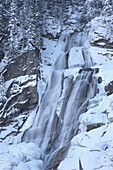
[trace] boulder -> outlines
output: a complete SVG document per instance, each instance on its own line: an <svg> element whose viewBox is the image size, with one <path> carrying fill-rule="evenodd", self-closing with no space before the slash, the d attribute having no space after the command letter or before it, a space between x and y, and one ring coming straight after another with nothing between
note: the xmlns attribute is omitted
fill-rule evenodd
<svg viewBox="0 0 113 170"><path fill-rule="evenodd" d="M109 84L104 87L105 90L107 95L108 96L112 94L113 94L113 82L112 80Z"/></svg>

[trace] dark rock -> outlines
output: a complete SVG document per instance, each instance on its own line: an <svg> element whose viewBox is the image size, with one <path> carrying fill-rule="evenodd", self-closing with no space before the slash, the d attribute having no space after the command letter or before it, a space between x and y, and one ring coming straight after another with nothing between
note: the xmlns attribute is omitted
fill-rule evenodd
<svg viewBox="0 0 113 170"><path fill-rule="evenodd" d="M15 24L18 26L20 26L20 23Z"/></svg>
<svg viewBox="0 0 113 170"><path fill-rule="evenodd" d="M31 110L32 109L37 105L38 101L38 97L36 85L35 87L29 86L27 88L23 89L22 93L16 97L18 102L17 105L17 107L21 112Z"/></svg>
<svg viewBox="0 0 113 170"><path fill-rule="evenodd" d="M109 84L104 87L105 91L107 95L108 96L112 94L113 94L113 82L112 80Z"/></svg>
<svg viewBox="0 0 113 170"><path fill-rule="evenodd" d="M1 61L4 57L4 53L2 48L0 48L0 63Z"/></svg>
<svg viewBox="0 0 113 170"><path fill-rule="evenodd" d="M113 42L109 42L109 40L103 39L98 39L100 40L96 40L91 43L92 46L97 46L103 48L107 48L110 49L108 48L112 49L113 47Z"/></svg>
<svg viewBox="0 0 113 170"><path fill-rule="evenodd" d="M15 83L15 81L13 81L9 87L7 93L8 97L1 109L0 112L0 127L5 127L6 132L7 131L7 127L12 124L13 126L14 132L8 133L7 136L4 136L4 139L11 135L17 135L20 131L22 126L25 122L27 118L28 117L30 112L33 108L37 106L38 102L38 97L36 81L34 86L31 86L30 83L32 81L27 81L25 86L25 82L22 86L20 85ZM18 86L18 89L14 91L11 88L15 86L15 87ZM34 84L34 80L32 80L33 82ZM16 128L15 126L16 123Z"/></svg>
<svg viewBox="0 0 113 170"><path fill-rule="evenodd" d="M45 38L52 39L58 39L59 38L61 33L56 33L56 35L54 35L51 33L50 33L46 32L48 33L41 35Z"/></svg>
<svg viewBox="0 0 113 170"><path fill-rule="evenodd" d="M98 77L98 84L102 83L102 77Z"/></svg>
<svg viewBox="0 0 113 170"><path fill-rule="evenodd" d="M26 86L28 87L24 87L20 86L20 92L18 87L18 90L15 92L12 91L12 93L10 92L13 85L15 85L13 82L11 87L10 85L10 88L8 90L8 94L7 92L9 98L11 99L7 101L6 100L7 104L5 104L5 106L3 110L4 113L9 111L12 106L15 108L17 108L21 113L25 111L27 111L34 108L37 105L38 101L38 97L36 84L35 86L27 86L27 83ZM9 95L10 93L10 96Z"/></svg>
<svg viewBox="0 0 113 170"><path fill-rule="evenodd" d="M100 127L106 124L102 123L96 123L94 124L87 125L87 131L89 131Z"/></svg>
<svg viewBox="0 0 113 170"><path fill-rule="evenodd" d="M3 48L4 44L5 34L4 33L0 33L0 63L3 58L4 58L5 54Z"/></svg>
<svg viewBox="0 0 113 170"><path fill-rule="evenodd" d="M5 93L6 95L6 101L2 102L0 106L0 125L1 127L4 126L6 131L7 131L7 127L10 125L13 125L14 131L14 133L12 132L3 137L5 138L4 139L8 137L10 135L17 135L19 132L22 126L25 122L31 110L35 108L38 103L37 83L36 77L37 73L37 69L39 62L39 51L38 49L36 50L29 51L16 58L10 62L3 74L5 82L6 84L8 80L10 83L7 88ZM15 126L16 123L16 128Z"/></svg>
<svg viewBox="0 0 113 170"><path fill-rule="evenodd" d="M95 69L91 68L83 68L79 70L79 74L81 74L82 71L93 71Z"/></svg>
<svg viewBox="0 0 113 170"><path fill-rule="evenodd" d="M79 170L83 170L82 164L80 158L79 161Z"/></svg>
<svg viewBox="0 0 113 170"><path fill-rule="evenodd" d="M84 68L80 69L78 73L81 74L82 71L93 71L91 72L95 71L93 72L98 73L99 72L99 68Z"/></svg>
<svg viewBox="0 0 113 170"><path fill-rule="evenodd" d="M95 68L95 73L98 73L99 72L99 68Z"/></svg>
<svg viewBox="0 0 113 170"><path fill-rule="evenodd" d="M31 75L36 74L36 69L38 65L39 61L39 51L33 50L31 51L29 51L25 53L20 56L19 56L10 63L8 67L7 65L7 70L5 71L3 75L4 75L5 82L6 81L7 81L14 78L21 76L27 75Z"/></svg>

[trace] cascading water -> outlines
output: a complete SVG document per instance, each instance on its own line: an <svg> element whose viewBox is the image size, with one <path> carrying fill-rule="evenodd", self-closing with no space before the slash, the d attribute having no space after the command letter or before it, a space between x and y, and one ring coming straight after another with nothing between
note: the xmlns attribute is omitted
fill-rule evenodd
<svg viewBox="0 0 113 170"><path fill-rule="evenodd" d="M76 135L79 127L79 118L80 114L84 113L87 109L89 99L95 96L97 92L97 85L95 77L95 70L88 70L93 64L92 60L91 60L90 56L85 48L80 48L82 56L84 60L84 64L81 73L75 77L71 75L67 76L64 75L65 69L68 69L68 61L66 55L67 51L69 51L73 47L74 41L68 34L63 42L65 46L56 60L53 67L51 74L50 81L48 82L46 90L42 97L38 111L32 127L25 132L22 138L23 141L28 142L35 142L45 153L43 170L47 170L56 169L59 163L63 158L65 154L68 149L70 142L73 136ZM72 41L72 47L71 43ZM76 61L76 55L75 58Z"/></svg>

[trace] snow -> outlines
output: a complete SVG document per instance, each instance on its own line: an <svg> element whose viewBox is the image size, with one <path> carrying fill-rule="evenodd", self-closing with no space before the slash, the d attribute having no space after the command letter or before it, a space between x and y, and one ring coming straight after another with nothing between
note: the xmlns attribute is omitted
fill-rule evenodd
<svg viewBox="0 0 113 170"><path fill-rule="evenodd" d="M79 130L80 130L78 135L73 138L71 142L71 146L65 159L61 163L58 168L58 170L72 170L74 169L79 170L79 159L81 162L82 166L84 170L92 170L96 169L105 170L109 170L113 169L112 158L113 160L113 134L112 136L113 126L113 95L107 96L106 96L104 88L109 82L113 80L112 68L113 66L113 50L104 48L88 46L85 44L88 48L88 51L91 56L93 60L94 64L93 68L99 68L99 73L96 74L97 78L100 77L102 78L102 83L98 85L99 89L99 94L98 94L93 98L89 100L88 111L84 113L79 117L80 123ZM91 128L97 128L94 126L98 124L102 127L86 132L89 125L93 127ZM105 34L105 31L102 31L102 29L98 28L98 32ZM94 25L96 29L98 25L98 22L93 24ZM89 37L94 36L91 31L89 35ZM99 43L99 45L103 45L103 43ZM94 37L94 40L96 40L96 37Z"/></svg>
<svg viewBox="0 0 113 170"><path fill-rule="evenodd" d="M112 161L113 157L113 139L112 135L113 127L113 95L107 96L106 95L104 89L105 85L107 85L113 78L112 70L113 64L113 51L112 49L108 49L97 47L92 47L88 45L90 44L85 42L85 47L87 47L88 51L91 56L93 60L94 64L93 68L99 68L99 73L96 74L97 77L102 77L102 83L98 85L99 89L99 94L97 94L94 98L89 101L88 111L82 114L79 119L80 119L80 131L78 135L72 139L71 144L71 146L65 159L61 163L58 168L58 170L72 170L74 169L79 170L79 159L81 162L82 166L84 170L92 170L94 169L109 170L113 169ZM103 37L105 38L107 33L107 38L108 36L108 27L104 28L105 27L100 26L100 18L92 20L93 29L94 30L90 30L89 36L89 40L92 41L97 40ZM105 126L86 132L87 131L87 127L88 125L92 126L97 124L101 124ZM99 42L98 45L104 46L106 44L103 42ZM71 58L72 65L74 65L74 60L75 59ZM96 34L95 32L96 29ZM70 74L69 70L68 71Z"/></svg>
<svg viewBox="0 0 113 170"><path fill-rule="evenodd" d="M104 40L110 42L112 42L113 41L112 30L112 26L113 16L106 17L102 16L98 17L97 17L93 19L92 18L91 25L91 26L89 34L89 39L91 43L92 43L98 40Z"/></svg>
<svg viewBox="0 0 113 170"><path fill-rule="evenodd" d="M113 59L112 54L113 56L113 50L111 49L108 50L108 49L96 47L91 47L90 46L89 51L92 57L95 64L94 68L95 67L96 69L96 67L98 68L99 66L99 71L98 76L102 77L102 82L103 86L107 85L113 78L113 75L111 70L112 70L113 63Z"/></svg>
<svg viewBox="0 0 113 170"><path fill-rule="evenodd" d="M33 123L34 120L36 116L37 108L37 107L32 110L30 115L22 128L22 131L23 133L26 129L30 128Z"/></svg>
<svg viewBox="0 0 113 170"><path fill-rule="evenodd" d="M0 143L0 155L3 154L10 152L9 151L8 145L4 144L5 143Z"/></svg>
<svg viewBox="0 0 113 170"><path fill-rule="evenodd" d="M113 154L112 155L113 149L113 137L112 133L113 127L113 123L106 126L93 130L89 132L82 132L72 139L71 145L72 145L70 149L69 150L67 157L64 160L60 165L58 169L59 170L72 170L74 169L79 170L79 159L80 159L84 170L88 170L99 169L103 170L103 169L107 170L113 168L112 166L112 162Z"/></svg>
<svg viewBox="0 0 113 170"><path fill-rule="evenodd" d="M17 145L18 144L9 145L9 146L6 144L0 143L0 149L1 147L0 156L0 166L1 170L20 170L20 169L24 170L28 170L32 169L34 170L39 168L39 170L43 168L43 163L41 159L43 158L43 154L41 150L40 150L36 144L32 143L21 143Z"/></svg>
<svg viewBox="0 0 113 170"><path fill-rule="evenodd" d="M23 88L27 87L31 85L31 86L35 86L36 84L36 75L26 75L24 76L20 76L13 79L11 79L5 82L4 85L6 89L7 90L11 84L11 83L15 81L16 82L18 82L18 84L14 84L13 92L15 87L17 88L15 89L16 91L19 90L20 92L20 87L18 86L28 81L30 82L26 83L26 85L23 85L22 88Z"/></svg>

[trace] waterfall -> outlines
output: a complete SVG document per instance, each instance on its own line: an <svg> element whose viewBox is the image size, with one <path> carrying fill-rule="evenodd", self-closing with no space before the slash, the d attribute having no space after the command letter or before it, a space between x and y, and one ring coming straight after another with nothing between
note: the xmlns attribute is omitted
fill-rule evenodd
<svg viewBox="0 0 113 170"><path fill-rule="evenodd" d="M60 40L64 43L64 47L54 63L50 78L47 85L46 90L42 97L38 111L32 127L25 132L22 138L23 142L34 142L45 152L44 165L43 170L49 170L58 166L59 162L63 159L68 148L71 140L73 136L77 134L79 125L79 116L87 110L88 103L90 98L92 98L96 95L97 91L97 83L95 77L95 70L90 70L86 69L94 65L90 55L84 47L78 47L81 52L81 56L84 60L83 71L75 77L69 74L66 78L64 75L65 69L68 69L68 65L69 57L66 56L67 50L70 51L74 44L76 44L71 35L71 39L68 35L63 36ZM77 56L80 57L79 55L75 55L75 61L78 61ZM77 42L78 44L78 39Z"/></svg>

